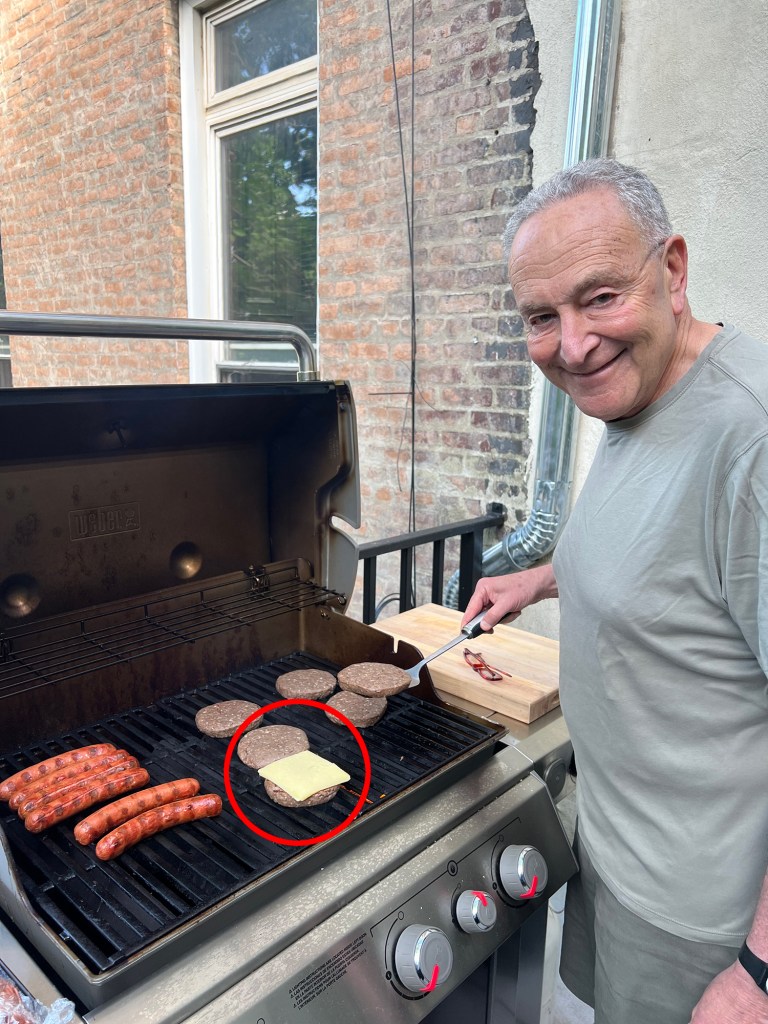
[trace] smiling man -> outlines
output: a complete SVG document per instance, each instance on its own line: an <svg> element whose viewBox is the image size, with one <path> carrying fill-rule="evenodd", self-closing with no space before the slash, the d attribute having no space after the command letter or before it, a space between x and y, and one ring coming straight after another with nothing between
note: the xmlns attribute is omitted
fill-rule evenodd
<svg viewBox="0 0 768 1024"><path fill-rule="evenodd" d="M560 598L560 693L578 767L577 877L568 886L561 974L575 994L595 1007L595 1024L764 1024L768 1021L768 792L768 372L768 346L731 327L695 319L686 298L688 252L683 237L674 233L659 193L644 173L604 158L569 167L526 197L514 213L505 236L511 286L527 332L530 357L553 383L571 396L579 410L606 423L593 465L550 564L479 582L463 621L487 608L486 627L544 597Z"/></svg>
<svg viewBox="0 0 768 1024"><path fill-rule="evenodd" d="M634 222L616 194L604 187L561 202L524 221L513 238L509 266L510 278L516 302L527 329L530 356L550 380L568 393L583 412L606 421L633 416L667 391L689 368L719 328L693 319L686 297L687 251L683 237L671 233L664 220L652 229ZM596 206L600 214L596 224Z"/></svg>

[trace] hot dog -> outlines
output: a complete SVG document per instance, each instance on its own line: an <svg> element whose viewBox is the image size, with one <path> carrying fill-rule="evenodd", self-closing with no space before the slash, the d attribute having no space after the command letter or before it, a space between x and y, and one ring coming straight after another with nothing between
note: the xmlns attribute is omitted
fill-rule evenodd
<svg viewBox="0 0 768 1024"><path fill-rule="evenodd" d="M222 800L218 795L208 794L175 801L144 812L122 824L98 841L95 848L96 856L101 860L113 859L143 839L176 825L218 815L222 808Z"/></svg>
<svg viewBox="0 0 768 1024"><path fill-rule="evenodd" d="M60 802L55 802L48 806L30 813L25 820L25 827L32 832L40 832L69 817L98 803L146 785L149 780L148 772L143 767L126 772L106 781L96 784L92 783L85 791Z"/></svg>
<svg viewBox="0 0 768 1024"><path fill-rule="evenodd" d="M44 809L52 805L60 805L77 796L88 791L94 787L135 770L139 768L139 764L136 758L126 755L123 759L107 767L87 774L82 778L69 782L61 787L43 791L25 801L18 806L17 811L21 818L25 819L35 811Z"/></svg>
<svg viewBox="0 0 768 1024"><path fill-rule="evenodd" d="M118 826L144 812L171 802L194 796L199 792L200 784L196 779L186 778L165 783L124 797L97 810L76 825L74 831L75 840L84 845L96 840Z"/></svg>
<svg viewBox="0 0 768 1024"><path fill-rule="evenodd" d="M79 780L104 770L114 764L124 761L131 756L124 750L115 750L110 753L76 762L17 789L12 793L8 802L11 809L15 810L28 800L35 798L41 795L53 792Z"/></svg>
<svg viewBox="0 0 768 1024"><path fill-rule="evenodd" d="M0 785L0 800L7 801L16 788L26 785L45 775L76 762L108 753L116 749L114 745L110 743L92 745L74 749L52 757L37 763L12 775Z"/></svg>

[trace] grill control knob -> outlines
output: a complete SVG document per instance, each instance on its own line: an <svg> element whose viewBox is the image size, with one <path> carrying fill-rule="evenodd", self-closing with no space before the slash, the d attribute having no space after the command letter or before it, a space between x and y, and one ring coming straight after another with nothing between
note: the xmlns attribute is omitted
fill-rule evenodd
<svg viewBox="0 0 768 1024"><path fill-rule="evenodd" d="M520 900L529 899L541 894L546 887L548 876L546 862L536 847L513 845L505 848L499 861L499 877L503 889L511 898Z"/></svg>
<svg viewBox="0 0 768 1024"><path fill-rule="evenodd" d="M467 933L481 933L489 931L496 924L497 912L495 902L490 894L477 890L466 890L459 895L455 909L456 919L460 929Z"/></svg>
<svg viewBox="0 0 768 1024"><path fill-rule="evenodd" d="M413 992L430 991L445 982L450 974L453 964L453 954L449 940L443 931L435 927L416 924L407 927L401 934L396 943L394 956L396 973L404 987Z"/></svg>

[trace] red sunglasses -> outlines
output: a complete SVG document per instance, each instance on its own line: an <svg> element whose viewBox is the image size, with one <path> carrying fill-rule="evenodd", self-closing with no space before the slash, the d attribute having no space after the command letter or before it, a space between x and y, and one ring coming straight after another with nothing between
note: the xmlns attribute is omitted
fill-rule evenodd
<svg viewBox="0 0 768 1024"><path fill-rule="evenodd" d="M511 674L490 666L479 652L472 652L468 648L464 648L463 653L464 658L468 665L486 681L495 682L500 681L503 676L511 677Z"/></svg>

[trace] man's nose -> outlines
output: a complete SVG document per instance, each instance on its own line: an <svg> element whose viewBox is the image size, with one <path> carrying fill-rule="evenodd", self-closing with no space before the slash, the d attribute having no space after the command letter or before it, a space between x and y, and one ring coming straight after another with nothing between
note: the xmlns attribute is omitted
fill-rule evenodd
<svg viewBox="0 0 768 1024"><path fill-rule="evenodd" d="M565 366L572 369L582 366L599 343L599 336L592 332L591 327L586 318L580 311L564 311L560 310L560 353L561 359Z"/></svg>

